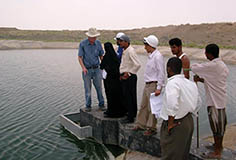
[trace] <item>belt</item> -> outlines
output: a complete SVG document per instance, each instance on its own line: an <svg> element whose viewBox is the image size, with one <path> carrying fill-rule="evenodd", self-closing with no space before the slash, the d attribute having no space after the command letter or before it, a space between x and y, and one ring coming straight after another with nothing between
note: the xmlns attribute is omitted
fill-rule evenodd
<svg viewBox="0 0 236 160"><path fill-rule="evenodd" d="M146 82L146 84L157 83L157 81L149 81L151 82Z"/></svg>
<svg viewBox="0 0 236 160"><path fill-rule="evenodd" d="M99 67L100 66L93 66L89 67L86 67L86 69L95 69Z"/></svg>

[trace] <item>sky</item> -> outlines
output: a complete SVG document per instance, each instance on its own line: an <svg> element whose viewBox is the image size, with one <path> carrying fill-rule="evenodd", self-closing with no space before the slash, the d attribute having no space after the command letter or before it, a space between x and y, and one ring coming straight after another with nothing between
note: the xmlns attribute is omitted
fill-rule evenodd
<svg viewBox="0 0 236 160"><path fill-rule="evenodd" d="M86 30L91 27L95 27L99 29L119 30L149 27L165 26L169 25L192 24L227 22L236 22L236 12L235 8L236 4L236 0L0 0L0 27L15 27L19 29L42 30Z"/></svg>

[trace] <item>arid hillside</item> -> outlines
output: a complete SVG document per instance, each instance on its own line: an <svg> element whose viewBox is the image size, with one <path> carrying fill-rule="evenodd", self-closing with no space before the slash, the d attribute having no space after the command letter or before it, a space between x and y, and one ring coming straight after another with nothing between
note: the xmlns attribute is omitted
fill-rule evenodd
<svg viewBox="0 0 236 160"><path fill-rule="evenodd" d="M223 47L236 47L236 23L218 23L214 24L210 24L190 25L189 24L176 26L173 25L164 27L144 28L139 30L135 30L127 31L127 34L130 34L134 39L138 39L141 40L143 36L145 36L151 34L157 35L161 43L162 44L167 45L169 40L170 39L174 37L180 37L183 41L185 45L190 47L194 47L198 46L199 47L204 46L208 43L216 43ZM139 33L141 34L136 34Z"/></svg>
<svg viewBox="0 0 236 160"><path fill-rule="evenodd" d="M232 23L220 23L204 24L192 25L188 24L182 25L173 25L157 27L136 29L128 30L100 30L101 34L102 35L98 38L103 42L109 41L114 42L114 37L117 33L121 31L125 33L131 37L132 43L137 44L142 44L143 37L153 34L158 37L161 45L168 45L168 40L174 37L178 37L183 40L184 46L201 48L202 47L209 43L215 43L219 44L223 48L236 49L236 22ZM15 28L0 28L0 39L5 40L28 40L52 42L78 42L87 36L84 33L87 31L75 30L63 30L59 31L51 30L22 30Z"/></svg>

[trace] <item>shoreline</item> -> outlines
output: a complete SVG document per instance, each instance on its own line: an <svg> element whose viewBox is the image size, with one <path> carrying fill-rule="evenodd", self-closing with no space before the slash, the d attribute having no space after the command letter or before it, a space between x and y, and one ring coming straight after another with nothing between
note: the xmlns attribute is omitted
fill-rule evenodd
<svg viewBox="0 0 236 160"><path fill-rule="evenodd" d="M0 50L6 50L25 49L77 49L79 45L79 42L46 42L40 41L20 40L0 40ZM183 47L183 51L187 54L190 59L207 61L206 60L204 52L204 49L196 48L189 48ZM220 56L226 64L236 64L236 50L230 49L220 49ZM163 55L163 56L170 57L172 56L172 54L169 47L167 46L159 46L158 49ZM135 50L138 54L142 54L146 52L143 45L132 45L132 42L131 44ZM115 50L116 49L117 45L114 45Z"/></svg>

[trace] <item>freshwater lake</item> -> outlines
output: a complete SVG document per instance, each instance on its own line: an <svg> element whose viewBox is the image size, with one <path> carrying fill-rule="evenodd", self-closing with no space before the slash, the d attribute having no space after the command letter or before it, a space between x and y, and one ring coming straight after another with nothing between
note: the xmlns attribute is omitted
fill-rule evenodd
<svg viewBox="0 0 236 160"><path fill-rule="evenodd" d="M79 140L63 129L59 122L59 115L77 112L83 107L85 103L83 83L80 66L77 59L77 50L73 49L67 50L12 50L0 51L0 144L0 160L74 160L105 159L106 154L106 150L105 146L98 144L91 139ZM228 65L230 72L227 89L228 97L227 114L228 124L236 123L236 99L235 95L236 91L236 65ZM209 127L206 108L204 104L204 91L203 84L198 84L202 99L202 107L200 111L200 136L202 137L211 134ZM142 67L138 73L138 104L140 104L144 85L143 80L143 74L147 57L144 55L138 55L142 63ZM93 88L93 105L97 106L96 92Z"/></svg>

